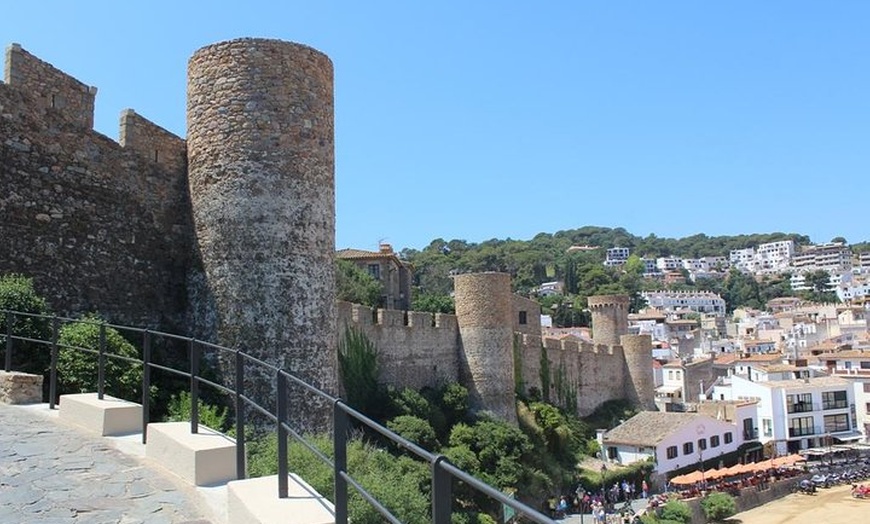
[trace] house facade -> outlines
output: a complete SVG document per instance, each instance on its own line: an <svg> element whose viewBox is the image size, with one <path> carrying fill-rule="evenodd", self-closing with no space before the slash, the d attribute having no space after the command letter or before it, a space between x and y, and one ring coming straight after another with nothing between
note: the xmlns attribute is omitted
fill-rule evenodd
<svg viewBox="0 0 870 524"><path fill-rule="evenodd" d="M382 284L381 307L394 310L411 310L411 285L413 274L413 268L411 264L399 258L390 244L381 243L379 247L379 251L375 252L356 249L343 249L336 252L336 258L352 262Z"/></svg>

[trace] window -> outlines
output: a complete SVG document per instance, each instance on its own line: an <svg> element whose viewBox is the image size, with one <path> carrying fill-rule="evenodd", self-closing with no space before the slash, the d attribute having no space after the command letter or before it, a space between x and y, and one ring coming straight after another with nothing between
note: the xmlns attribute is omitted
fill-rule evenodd
<svg viewBox="0 0 870 524"><path fill-rule="evenodd" d="M770 419L762 419L762 427L764 436L768 437L772 436L772 420Z"/></svg>
<svg viewBox="0 0 870 524"><path fill-rule="evenodd" d="M683 445L683 455L688 455L692 454L694 450L694 446L692 442L685 442Z"/></svg>
<svg viewBox="0 0 870 524"><path fill-rule="evenodd" d="M697 441L699 450L706 450L707 448L707 440L704 438L702 438Z"/></svg>
<svg viewBox="0 0 870 524"><path fill-rule="evenodd" d="M518 321L520 325L526 325L527 323L527 312L525 311L519 311L519 316Z"/></svg>
<svg viewBox="0 0 870 524"><path fill-rule="evenodd" d="M845 390L839 391L830 391L822 392L822 399L823 409L840 409L848 407L847 394Z"/></svg>
<svg viewBox="0 0 870 524"><path fill-rule="evenodd" d="M719 435L712 435L710 438L710 447L713 448L718 447L720 444L720 439Z"/></svg>
<svg viewBox="0 0 870 524"><path fill-rule="evenodd" d="M789 419L789 437L797 437L816 434L813 422L813 417L798 417L796 418Z"/></svg>
<svg viewBox="0 0 870 524"><path fill-rule="evenodd" d="M733 442L733 433L731 432L726 432L724 435L724 442L725 444L729 444Z"/></svg>
<svg viewBox="0 0 870 524"><path fill-rule="evenodd" d="M380 264L369 264L368 267L368 271L371 276L376 280L380 280Z"/></svg>
<svg viewBox="0 0 870 524"><path fill-rule="evenodd" d="M864 382L863 385L863 391L866 393L870 393L870 382Z"/></svg>
<svg viewBox="0 0 870 524"><path fill-rule="evenodd" d="M669 446L666 451L667 457L668 459L672 459L677 458L678 453L678 449L677 446Z"/></svg>
<svg viewBox="0 0 870 524"><path fill-rule="evenodd" d="M837 415L826 415L824 418L824 426L825 432L834 432L847 431L850 429L849 422L849 418L847 414L839 414Z"/></svg>
<svg viewBox="0 0 870 524"><path fill-rule="evenodd" d="M861 361L860 364L860 369L865 370L866 370L870 369L870 361Z"/></svg>
<svg viewBox="0 0 870 524"><path fill-rule="evenodd" d="M673 375L673 370L668 370L668 380L673 380L674 376Z"/></svg>
<svg viewBox="0 0 870 524"><path fill-rule="evenodd" d="M813 411L812 395L809 393L804 393L806 394L786 395L787 413L797 413Z"/></svg>
<svg viewBox="0 0 870 524"><path fill-rule="evenodd" d="M616 447L610 446L607 451L608 457L610 459L616 459L618 456L618 451Z"/></svg>

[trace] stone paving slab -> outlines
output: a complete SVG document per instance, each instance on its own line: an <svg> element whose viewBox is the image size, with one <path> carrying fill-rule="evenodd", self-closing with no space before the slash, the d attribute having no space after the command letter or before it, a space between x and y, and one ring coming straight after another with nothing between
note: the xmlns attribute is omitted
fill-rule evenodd
<svg viewBox="0 0 870 524"><path fill-rule="evenodd" d="M54 524L110 524L211 524L216 522L192 489L171 478L168 473L148 466L135 456L126 455L99 437L91 436L57 419L53 420L28 408L0 404L0 522Z"/></svg>

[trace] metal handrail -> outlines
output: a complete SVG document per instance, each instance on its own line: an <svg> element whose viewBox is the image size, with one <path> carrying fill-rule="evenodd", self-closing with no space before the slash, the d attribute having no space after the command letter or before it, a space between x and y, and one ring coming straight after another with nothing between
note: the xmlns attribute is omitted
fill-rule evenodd
<svg viewBox="0 0 870 524"><path fill-rule="evenodd" d="M191 433L197 433L199 425L199 385L204 384L235 397L237 477L245 479L245 444L246 408L250 408L276 424L278 439L278 498L288 497L288 460L287 437L292 436L334 471L334 507L336 524L348 524L348 487L352 487L380 514L389 522L401 522L347 472L347 448L352 421L368 427L401 448L428 462L432 473L431 492L432 522L436 524L450 524L452 511L452 483L457 480L511 508L528 521L545 524L554 524L553 519L490 486L450 463L445 456L432 453L399 435L351 407L343 401L287 372L239 349L233 349L193 338L154 330L118 325L86 319L80 319L4 310L0 310L6 321L4 370L11 371L13 341L48 345L51 351L49 409L56 409L58 350L64 348L98 355L98 396L103 399L105 382L106 359L116 359L142 365L143 444L146 440L150 403L151 371L155 369L188 378L191 401ZM329 458L287 424L288 411L286 389L290 382L332 404L333 421L333 459ZM244 392L245 364L258 366L274 374L277 385L277 409L274 413ZM232 354L235 364L235 374L233 388L199 376L203 348ZM153 362L152 345L154 337L187 343L189 372ZM58 345L60 323L90 323L100 328L98 349ZM142 360L106 353L106 328L142 335ZM14 334L14 321L20 317L49 321L51 328L51 340L35 339Z"/></svg>

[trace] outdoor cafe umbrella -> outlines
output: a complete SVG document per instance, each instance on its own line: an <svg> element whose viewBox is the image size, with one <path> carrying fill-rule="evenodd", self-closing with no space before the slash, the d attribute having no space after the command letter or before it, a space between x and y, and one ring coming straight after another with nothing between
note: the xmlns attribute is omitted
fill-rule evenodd
<svg viewBox="0 0 870 524"><path fill-rule="evenodd" d="M702 473L699 471L692 471L692 472L674 477L670 481L671 484L680 485L691 485L701 481L702 479Z"/></svg>

